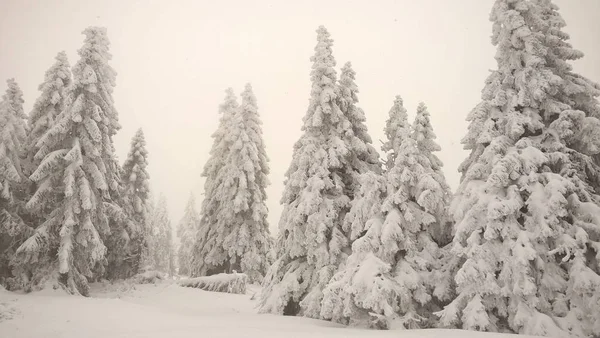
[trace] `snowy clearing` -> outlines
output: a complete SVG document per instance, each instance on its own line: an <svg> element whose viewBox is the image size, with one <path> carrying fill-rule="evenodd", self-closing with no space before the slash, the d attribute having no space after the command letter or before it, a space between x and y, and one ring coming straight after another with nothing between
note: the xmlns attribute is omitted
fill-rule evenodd
<svg viewBox="0 0 600 338"><path fill-rule="evenodd" d="M92 298L65 295L62 291L46 291L29 294L18 294L0 290L0 337L7 338L92 338L107 337L114 338L125 337L129 338L144 337L152 338L175 337L308 337L312 338L327 337L383 337L424 338L433 337L456 338L490 338L509 337L513 335L455 330L424 330L399 332L393 331L380 331L349 328L329 322L298 317L288 317L260 314L255 309L256 301L250 298L258 289L250 287L247 295L238 295L205 291L198 289L181 287L173 283L166 282L159 284L150 284L121 287L93 285ZM2 312L6 309L11 309L9 314Z"/></svg>

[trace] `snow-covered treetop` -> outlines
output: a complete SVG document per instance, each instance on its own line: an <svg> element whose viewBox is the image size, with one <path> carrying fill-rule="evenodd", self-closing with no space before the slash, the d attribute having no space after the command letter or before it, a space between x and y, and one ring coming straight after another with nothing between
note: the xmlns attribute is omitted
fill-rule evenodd
<svg viewBox="0 0 600 338"><path fill-rule="evenodd" d="M67 59L65 51L59 53L55 58L55 63L46 71L44 80L37 88L42 92L35 102L32 110L29 115L29 126L31 130L27 138L26 147L26 157L28 162L26 170L29 174L35 170L39 164L39 160L33 159L39 148L36 145L38 141L51 126L58 115L64 108L68 88L72 82L70 65Z"/></svg>
<svg viewBox="0 0 600 338"><path fill-rule="evenodd" d="M430 119L430 115L425 105L422 101L418 106L416 116L412 126L413 138L415 139L417 147L421 153L425 155L430 160L430 165L433 170L440 170L442 166L442 162L433 152L441 151L441 147L435 142L436 136L433 130Z"/></svg>
<svg viewBox="0 0 600 338"><path fill-rule="evenodd" d="M23 107L24 100L23 99L23 94L20 88L13 77L7 80L8 86L6 92L3 96L3 99L6 105L5 107L10 113L13 116L20 119L26 119L27 117L24 112Z"/></svg>
<svg viewBox="0 0 600 338"><path fill-rule="evenodd" d="M138 195L142 195L147 198L149 191L149 176L146 169L147 163L148 152L146 149L146 144L143 131L140 127L136 132L131 142L131 147L126 160L123 165L124 173L129 177L123 177L125 183L135 189Z"/></svg>
<svg viewBox="0 0 600 338"><path fill-rule="evenodd" d="M358 87L355 82L356 72L353 70L351 62L346 62L342 68L339 81L340 87L340 105L343 110L350 104L359 102L357 93L359 92ZM363 115L363 121L364 119L364 113Z"/></svg>
<svg viewBox="0 0 600 338"><path fill-rule="evenodd" d="M600 86L578 74L572 72L572 67L567 61L583 57L582 53L574 49L567 41L569 36L560 30L566 24L557 11L557 7L548 0L525 1L521 0L496 0L489 19L493 22L492 42L497 48L496 57L497 69L488 76L485 87L482 92L482 102L473 109L466 119L470 122L467 134L462 141L464 148L474 152L465 160L459 169L464 176L479 177L483 173L481 165L472 166L481 154L484 147L491 143L493 139L503 134L513 142L523 135L539 133L544 125L542 119L554 120L563 112L570 110L578 110L584 112L586 117L600 117L600 107L596 98L600 95ZM581 130L568 140L569 146L588 153L598 150L596 145L590 143L597 143L596 134L592 129L596 128L597 121L588 120L582 126Z"/></svg>
<svg viewBox="0 0 600 338"><path fill-rule="evenodd" d="M3 125L2 134L10 134L13 139L11 141L4 137L5 146L10 146L12 152L13 151L20 152L20 144L24 139L26 131L25 119L27 118L23 109L23 94L20 88L14 79L12 78L7 80L7 89L2 98L3 103L1 108L3 112L2 117L3 121L0 122ZM5 143L9 141L9 145ZM15 144L14 142L19 142Z"/></svg>
<svg viewBox="0 0 600 338"><path fill-rule="evenodd" d="M258 125L262 125L262 122L259 118L256 98L253 92L251 84L247 83L244 90L241 94L242 102L239 110L238 111L243 119L247 121L250 120L254 124ZM262 131L258 130L262 135Z"/></svg>
<svg viewBox="0 0 600 338"><path fill-rule="evenodd" d="M431 125L430 120L430 115L424 103L420 102L418 106L415 120L413 124L413 134L416 141L417 141L418 147L431 152L436 151L440 151L441 147L435 142L436 136Z"/></svg>
<svg viewBox="0 0 600 338"><path fill-rule="evenodd" d="M70 65L67 58L66 52L60 51L55 58L56 62L46 71L44 81L38 86L38 90L41 91L41 96L37 99L29 116L29 125L33 128L32 132L36 132L38 120L50 114L52 118L59 114L63 104L64 92L72 82L71 75ZM46 124L50 121L44 121Z"/></svg>
<svg viewBox="0 0 600 338"><path fill-rule="evenodd" d="M194 194L192 193L191 192L185 209L183 218L185 218L189 216L190 215L197 215L196 208L196 199Z"/></svg>
<svg viewBox="0 0 600 338"><path fill-rule="evenodd" d="M395 99L392 107L389 112L389 116L384 131L387 138L386 142L382 145L382 149L387 155L387 162L386 162L388 169L394 164L396 154L399 152L401 144L407 139L410 133L410 126L408 119L407 112L403 105L403 100L400 95L397 95Z"/></svg>
<svg viewBox="0 0 600 338"><path fill-rule="evenodd" d="M92 93L98 93L105 102L101 107L105 114L110 117L110 122L109 127L110 135L114 135L120 128L118 121L118 114L114 107L113 103L112 93L116 83L116 71L107 62L113 58L109 51L109 47L110 43L107 35L107 31L105 27L88 27L82 32L86 37L84 41L84 45L77 51L81 58L73 67L74 85Z"/></svg>
<svg viewBox="0 0 600 338"><path fill-rule="evenodd" d="M358 87L355 82L356 73L352 68L351 62L348 62L342 67L340 76L338 90L338 101L340 108L345 114L352 126L351 132L346 131L346 137L349 137L349 142L358 158L357 165L360 172L371 170L380 171L379 155L375 148L371 145L372 141L371 137L368 132L365 115L362 109L355 104L358 103ZM364 162L368 163L368 168L363 168Z"/></svg>
<svg viewBox="0 0 600 338"><path fill-rule="evenodd" d="M214 177L223 164L224 154L229 147L225 141L225 139L229 125L239 105L237 101L237 98L232 88L227 88L225 91L226 95L223 103L219 104L219 112L221 116L219 120L219 125L217 129L211 136L214 140L210 152L210 157L203 168L202 177ZM205 185L205 190L209 188Z"/></svg>
<svg viewBox="0 0 600 338"><path fill-rule="evenodd" d="M266 153L265 148L264 141L262 137L262 127L261 129L262 122L259 116L256 97L253 92L251 84L247 83L241 95L242 101L239 111L242 115L242 117L245 121L245 127L247 127L247 133L257 147L258 156L259 156L260 171L265 175L269 174L270 170L268 165L269 159ZM263 179L267 180L267 186L268 182L266 175Z"/></svg>
<svg viewBox="0 0 600 338"><path fill-rule="evenodd" d="M149 175L147 171L147 161L148 153L144 136L142 129L140 127L135 134L131 142L131 148L121 170L121 174L126 202L128 200L128 212L133 215L136 221L141 224L145 222L147 207L146 207L149 196Z"/></svg>
<svg viewBox="0 0 600 338"><path fill-rule="evenodd" d="M247 83L244 88L244 90L241 94L243 111L257 113L257 107L256 109L257 104L255 95L253 94L252 85L249 83Z"/></svg>
<svg viewBox="0 0 600 338"><path fill-rule="evenodd" d="M161 230L165 230L171 231L170 224L170 220L168 216L168 208L166 196L161 192L159 195L158 200L156 206L153 211L154 211L154 218L155 226L165 228Z"/></svg>
<svg viewBox="0 0 600 338"><path fill-rule="evenodd" d="M12 156L21 152L21 144L24 140L27 128L25 124L26 115L23 110L23 93L15 80L11 78L7 80L7 89L5 93L2 97L2 103L0 106L0 125L1 141L4 148L5 156L9 156L14 163L15 169L19 170L20 166L18 160L18 156Z"/></svg>
<svg viewBox="0 0 600 338"><path fill-rule="evenodd" d="M183 241L191 241L191 238L183 238L186 236L193 236L193 231L195 230L196 224L195 224L198 220L198 214L196 210L196 199L194 194L190 193L183 216L178 225L177 232L178 237Z"/></svg>
<svg viewBox="0 0 600 338"><path fill-rule="evenodd" d="M224 114L233 112L239 105L237 101L237 98L235 94L233 89L230 87L225 90L226 96L224 101L219 107L219 113Z"/></svg>
<svg viewBox="0 0 600 338"><path fill-rule="evenodd" d="M334 68L336 63L332 54L332 47L333 41L330 37L329 33L324 26L320 26L317 30L317 44L315 48L315 53L311 58L312 64L311 79L312 86L311 91L311 97L307 113L303 119L304 123L302 130L313 128L318 129L322 127L326 118L334 122L340 121L340 114L339 107L333 102L337 98L335 85L337 78L337 74Z"/></svg>

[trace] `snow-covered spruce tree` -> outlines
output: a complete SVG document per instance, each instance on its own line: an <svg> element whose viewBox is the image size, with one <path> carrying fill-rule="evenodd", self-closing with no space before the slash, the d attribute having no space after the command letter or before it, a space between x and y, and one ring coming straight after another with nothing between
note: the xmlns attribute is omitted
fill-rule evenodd
<svg viewBox="0 0 600 338"><path fill-rule="evenodd" d="M148 153L144 136L142 129L138 129L131 142L131 148L123 165L121 175L122 187L120 204L131 221L135 223L137 231L129 234L129 229L119 224L111 228L110 246L106 245L110 251L108 275L112 278L127 278L133 276L141 270L140 263L142 251L147 244L148 230L147 232L148 215L147 204L149 196L149 176L147 170Z"/></svg>
<svg viewBox="0 0 600 338"><path fill-rule="evenodd" d="M42 158L35 159L35 156L39 149L38 142L46 132L53 124L59 113L63 111L66 101L68 87L72 84L72 79L71 68L64 51L57 54L55 58L55 63L46 71L44 81L37 87L41 94L35 102L32 110L29 115L28 123L30 130L27 136L24 144L23 165L23 172L28 177L35 171L41 162ZM43 222L44 218L55 208L62 196L58 191L53 192L49 191L45 197L46 202L43 209L37 210L31 210L23 216L25 221L33 226L35 226ZM35 192L37 188L35 182L27 180L23 187L23 200L28 200Z"/></svg>
<svg viewBox="0 0 600 338"><path fill-rule="evenodd" d="M178 259L178 274L187 276L191 273L192 251L199 220L199 216L196 207L195 195L191 194L188 201L184 214L178 226L177 232L180 242L177 255Z"/></svg>
<svg viewBox="0 0 600 338"><path fill-rule="evenodd" d="M159 197L157 206L154 208L152 217L153 239L153 244L155 247L152 251L154 255L153 260L155 264L155 269L173 276L175 273L175 255L173 243L172 230L168 214L166 198L162 193Z"/></svg>
<svg viewBox="0 0 600 338"><path fill-rule="evenodd" d="M21 166L21 155L27 132L27 127L25 122L26 116L23 109L23 93L14 79L7 79L7 91L2 98L0 121L0 138L0 196L4 202L12 200L12 195L17 185L24 178Z"/></svg>
<svg viewBox="0 0 600 338"><path fill-rule="evenodd" d="M216 183L211 198L217 200L216 220L210 226L212 231L208 241L213 242L212 250L208 251L204 259L207 264L217 267L225 267L225 272L238 271L247 274L251 281L260 282L268 268L267 255L269 250L270 236L267 218L266 194L265 190L269 182L267 176L269 172L268 161L262 136L261 123L258 113L256 99L249 83L242 94L242 104L236 110L229 122L224 141L229 147L223 166L217 174Z"/></svg>
<svg viewBox="0 0 600 338"><path fill-rule="evenodd" d="M396 326L411 328L427 326L427 320L431 315L430 307L432 283L431 278L440 253L437 245L431 237L429 228L438 222L436 213L445 203L444 187L438 181L426 155L420 154L416 139L417 133L412 133L402 101L398 95L391 109L385 132L388 139L383 148L387 155L387 170L382 179L371 173L362 175L362 194L354 201L357 205L362 201L362 220L353 224L353 234L362 234L353 244L352 253L343 269L335 275L325 292L322 313L323 317L348 324L385 328ZM424 106L418 108L421 115Z"/></svg>
<svg viewBox="0 0 600 338"><path fill-rule="evenodd" d="M428 228L432 237L440 247L444 246L452 241L452 226L449 221L448 212L449 203L452 195L450 188L447 183L442 169L443 165L441 161L434 153L442 150L435 140L436 138L430 119L430 115L424 103L418 105L416 116L412 126L412 136L416 143L418 154L417 161L425 168L427 175L419 179L419 185L415 194L421 200L417 202L436 218L435 224L431 224Z"/></svg>
<svg viewBox="0 0 600 338"><path fill-rule="evenodd" d="M351 124L351 128L345 131L345 136L346 140L351 146L351 164L350 168L354 174L361 174L370 171L381 173L381 165L379 155L377 151L372 145L372 139L368 133L365 114L361 108L356 105L358 102L358 88L355 82L356 73L352 68L351 63L347 62L342 68L338 85L338 104L340 109ZM347 188L359 189L358 179L355 175L350 182L345 182Z"/></svg>
<svg viewBox="0 0 600 338"><path fill-rule="evenodd" d="M9 286L5 279L13 276L9 264L17 248L32 232L22 219L22 189L26 179L22 172L20 157L26 134L25 115L23 111L23 103L22 92L14 79L8 79L7 84L7 89L0 102L0 284Z"/></svg>
<svg viewBox="0 0 600 338"><path fill-rule="evenodd" d="M67 91L72 82L71 67L68 61L66 53L62 50L55 58L55 63L46 71L44 81L37 87L41 93L34 105L28 119L30 130L27 136L25 144L25 158L24 171L26 175L31 175L40 164L41 159L36 159L35 156L39 149L38 142L46 132L53 125L55 120L65 106L65 101L68 91Z"/></svg>
<svg viewBox="0 0 600 338"><path fill-rule="evenodd" d="M303 120L302 135L295 145L291 164L286 175L285 187L281 203L285 206L280 219L276 252L277 258L265 278L261 301L261 312L320 317L323 290L340 265L346 258L350 251L348 235L344 232L343 221L350 208L351 197L358 191L356 177L361 168L376 164L368 162L368 145L359 143L366 134L354 133L359 130L362 122L355 111L347 115L340 107L340 89L336 82L335 61L332 54L332 42L326 29L321 26L317 31L318 35L311 75L312 89L307 113ZM346 106L354 102L355 94L350 94L351 100L345 99ZM357 164L357 159L364 159L365 165ZM350 90L356 92L355 87Z"/></svg>
<svg viewBox="0 0 600 338"><path fill-rule="evenodd" d="M210 252L216 263L221 263L225 262L226 253L224 247L216 242L217 230L213 225L216 224L220 206L219 201L216 197L217 188L221 182L218 181L218 174L225 164L231 145L227 137L230 128L232 124L232 120L239 105L233 89L227 88L224 102L219 107L219 112L221 115L218 128L212 135L213 140L213 144L210 151L210 156L203 169L202 177L205 177L204 188L204 198L201 205L199 226L194 241L190 275L195 277L209 275L222 272L229 270L227 267L216 265L205 260Z"/></svg>
<svg viewBox="0 0 600 338"><path fill-rule="evenodd" d="M383 323L376 317L371 316L372 311L364 309L369 306L369 301L359 300L356 296L370 297L374 291L382 291L384 286L378 283L383 280L375 277L384 271L389 271L389 267L373 254L379 250L378 238L367 238L367 234L372 237L378 237L377 233L373 231L368 231L372 226L378 227L381 223L381 204L385 196L385 187L383 176L371 171L359 176L360 189L352 201L352 207L345 220L353 222L344 224L350 227L350 237L353 241L352 253L331 280L323 292L324 296L322 303L321 314L322 318L350 325L383 328L387 328L387 323ZM381 301L381 297L393 297L384 291L375 298L373 303Z"/></svg>
<svg viewBox="0 0 600 338"><path fill-rule="evenodd" d="M117 113L113 105L112 94L116 73L107 63L111 57L108 51L109 42L104 28L91 27L82 31L86 36L84 46L78 51L81 58L73 68L74 82L69 89L66 107L56 118L55 122L36 144L39 149L34 158L42 161L30 177L37 185L37 190L27 204L28 210L42 210L48 201L46 197L50 192L58 190L63 194L63 198L36 229L35 233L17 249L14 264L29 285L38 285L49 279L56 280L71 293L88 294L88 278L94 277L94 269L105 264L106 248L102 240L110 233L109 218L115 218L127 222L123 212L112 200L111 192L118 188L118 172L113 164L115 159L112 137L118 128Z"/></svg>
<svg viewBox="0 0 600 338"><path fill-rule="evenodd" d="M591 157L598 156L600 109L596 98L600 93L600 86L573 72L568 62L581 57L582 53L573 49L567 41L569 36L560 30L565 24L551 1L497 0L492 9L493 34L492 41L497 48L497 69L491 73L482 92L482 100L469 115L470 124L463 144L471 153L459 168L463 175L451 211L456 222L453 252L462 259L455 277L457 286L455 299L439 313L443 325L456 325L465 329L492 331L511 331L525 334L563 337L572 336L600 336L600 319L597 314L600 309L600 235L598 183L600 169Z"/></svg>

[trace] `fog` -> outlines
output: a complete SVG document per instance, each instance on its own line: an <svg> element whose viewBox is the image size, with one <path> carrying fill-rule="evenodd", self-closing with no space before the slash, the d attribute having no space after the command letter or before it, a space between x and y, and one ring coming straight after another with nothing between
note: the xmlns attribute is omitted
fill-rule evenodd
<svg viewBox="0 0 600 338"><path fill-rule="evenodd" d="M281 208L279 204L285 173L291 160L293 143L298 139L303 117L308 107L310 60L316 41L316 28L321 24L327 27L334 40L334 54L339 68L347 61L351 61L356 72L360 99L375 146L379 149L384 123L395 95L402 95L412 120L419 100L427 103L442 151L439 155L443 161L448 182L454 189L460 180L456 169L466 155L460 142L466 131L466 115L477 103L489 70L495 67L494 48L490 43L491 25L488 19L493 0L459 0L301 1L81 1L77 0L41 1L1 0L0 10L0 91L6 90L5 78L15 77L24 92L25 108L28 113L39 93L37 87L59 51L65 50L72 65L78 60L77 52L83 41L82 30L88 26L106 26L111 41L112 65L118 73L114 97L122 128L114 140L120 161L125 159L131 138L138 128L143 128L147 140L152 190L157 198L161 191L167 196L171 220L174 224L179 220L191 191L201 202L203 180L200 175L212 142L211 135L218 125L218 106L224 98L224 90L231 86L239 94L246 82L251 82L258 102L271 171L268 192L269 220L272 233L276 233ZM600 82L600 0L556 1L566 22L572 44L587 55L575 63L575 71Z"/></svg>

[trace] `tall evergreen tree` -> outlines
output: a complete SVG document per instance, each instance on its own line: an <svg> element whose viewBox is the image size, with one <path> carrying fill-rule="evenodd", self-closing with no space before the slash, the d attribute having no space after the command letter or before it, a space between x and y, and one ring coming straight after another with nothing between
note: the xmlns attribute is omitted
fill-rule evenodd
<svg viewBox="0 0 600 338"><path fill-rule="evenodd" d="M321 26L317 31L317 41L311 75L312 88L308 111L303 120L302 135L295 145L291 164L286 175L285 188L281 202L284 208L280 221L276 252L277 258L266 277L261 302L261 312L296 314L312 317L319 317L324 288L350 251L348 235L343 228L343 221L350 208L351 197L357 192L357 174L376 163L370 155L361 111L354 108L356 88L352 82L353 72L348 69L340 88L336 81L335 61L332 54L332 40L325 28Z"/></svg>
<svg viewBox="0 0 600 338"><path fill-rule="evenodd" d="M210 156L203 169L202 177L205 177L204 188L204 198L201 205L199 228L194 239L191 276L202 276L222 272L228 269L222 265L225 261L224 257L226 257L225 248L216 241L217 228L212 225L217 224L220 207L220 203L217 198L217 189L221 183L218 176L219 172L224 166L231 147L230 141L227 137L235 114L239 106L237 99L232 88L227 88L224 102L219 107L219 112L221 115L218 128L212 136L213 140L213 144L210 152ZM207 260L209 253L211 258Z"/></svg>
<svg viewBox="0 0 600 338"><path fill-rule="evenodd" d="M23 109L23 103L22 92L14 79L8 79L7 84L7 89L0 102L0 284L9 285L5 279L13 276L9 264L17 248L31 233L31 229L23 222L21 208L22 200L19 191L26 179L22 172L20 155L22 151L22 146L25 140L26 134L25 115Z"/></svg>
<svg viewBox="0 0 600 338"><path fill-rule="evenodd" d="M252 281L261 281L268 267L267 256L269 249L269 228L267 218L268 210L266 204L266 188L269 183L267 176L269 172L268 161L262 136L261 122L259 118L256 101L251 85L247 84L242 95L242 104L235 112L229 124L229 132L226 136L226 141L230 146L224 165L218 173L217 178L218 185L212 197L218 200L219 206L216 222L211 225L215 230L213 237L206 240L216 242L213 251L209 251L205 260L216 266L228 266L230 271L234 270L246 273Z"/></svg>
<svg viewBox="0 0 600 338"><path fill-rule="evenodd" d="M106 248L102 240L110 234L109 217L124 219L123 212L112 200L111 191L118 189L118 170L113 164L116 162L112 137L118 128L117 113L113 105L112 92L115 82L116 72L107 64L111 57L108 51L109 42L104 28L90 27L83 31L86 37L84 45L79 51L81 58L73 68L74 82L69 90L66 108L58 115L54 124L37 143L39 149L34 158L42 161L30 177L39 187L27 204L29 209L34 210L44 207L47 202L45 196L52 191L60 191L64 196L55 208L37 228L35 233L17 249L15 264L31 284L41 284L45 278L57 279L69 292L87 295L89 290L87 280L94 277L94 270L104 265Z"/></svg>
<svg viewBox="0 0 600 338"><path fill-rule="evenodd" d="M490 17L493 24L492 42L497 48L497 69L491 73L482 92L482 100L468 116L469 128L463 143L471 153L461 166L462 180L451 208L457 226L453 244L453 253L461 258L455 278L457 284L456 297L440 314L443 325L456 325L465 329L492 331L509 330L523 334L584 337L600 335L600 319L597 315L600 302L600 235L598 183L599 169L592 156L598 156L598 147L600 107L596 98L600 95L600 86L573 72L569 61L582 57L582 53L573 49L567 41L569 36L560 30L566 25L550 0L496 0Z"/></svg>
<svg viewBox="0 0 600 338"><path fill-rule="evenodd" d="M412 137L415 141L419 156L416 158L427 174L419 179L416 195L418 199L418 203L436 218L435 224L431 224L428 228L432 237L440 247L449 243L452 239L452 227L449 221L448 212L449 203L451 198L451 191L446 181L445 176L442 170L443 166L442 161L433 153L441 151L441 147L435 142L436 136L432 127L428 110L424 103L420 103L418 107L415 119L412 125Z"/></svg>
<svg viewBox="0 0 600 338"><path fill-rule="evenodd" d="M445 207L446 196L443 187L437 179L444 183L443 177L437 177L426 155L420 153L417 138L422 132L412 132L401 97L397 97L392 107L385 131L388 138L383 150L388 153L388 167L382 182L372 173L363 175L362 194L353 202L363 220L354 224L354 232L363 234L352 246L353 252L343 269L335 275L325 292L322 314L324 318L357 325L367 325L379 328L387 328L396 324L409 328L421 327L427 325L426 319L432 315L428 308L431 298L431 271L435 270L439 249L430 235L430 227L438 221L436 213ZM426 107L420 104L417 120L421 119Z"/></svg>
<svg viewBox="0 0 600 338"><path fill-rule="evenodd" d="M180 242L178 250L178 275L190 275L191 270L193 242L197 229L199 220L199 216L196 210L196 203L195 196L191 194L188 201L184 214L178 226L177 232Z"/></svg>
<svg viewBox="0 0 600 338"><path fill-rule="evenodd" d="M41 147L38 143L45 133L51 128L59 114L64 110L69 87L72 83L72 79L71 68L64 51L57 54L55 58L55 63L46 71L44 81L37 87L41 94L35 102L32 110L29 115L29 124L30 130L26 137L24 145L23 164L23 171L26 176L30 176L41 163L42 158L34 157ZM55 209L56 205L63 196L57 191L48 191L45 197L46 202L43 209L39 210L30 210L24 216L26 222L32 225L39 225L49 213ZM23 187L23 200L28 200L35 192L37 188L36 184L27 179Z"/></svg>
<svg viewBox="0 0 600 338"><path fill-rule="evenodd" d="M343 231L348 234L351 241L355 240L364 228L365 223L371 215L370 210L375 200L369 200L379 190L378 186L367 188L362 186L378 180L377 176L381 175L381 165L379 155L376 149L371 145L372 141L367 129L365 115L362 109L357 106L359 90L355 82L355 72L352 68L351 63L347 62L342 68L338 86L339 94L338 100L340 108L347 118L351 126L351 130L346 131L345 136L346 140L351 146L349 173L350 180L345 183L346 189L352 201L350 211L344 216Z"/></svg>
<svg viewBox="0 0 600 338"><path fill-rule="evenodd" d="M142 129L138 129L131 142L131 147L122 169L121 175L122 180L121 205L128 217L134 223L135 229L129 229L126 225L118 223L111 227L110 246L107 245L110 252L108 277L117 278L129 278L140 271L140 263L142 251L147 242L148 233L147 228L148 217L147 206L149 195L149 176L147 170L147 160L148 154Z"/></svg>
<svg viewBox="0 0 600 338"><path fill-rule="evenodd" d="M175 274L175 255L173 241L172 230L167 208L166 198L162 193L159 197L157 206L153 209L152 221L153 235L154 239L152 243L155 246L152 251L156 270L166 273L172 276Z"/></svg>
<svg viewBox="0 0 600 338"><path fill-rule="evenodd" d="M148 152L146 148L146 143L143 131L140 127L133 137L129 154L123 165L123 171L122 178L124 186L123 197L125 211L136 225L136 233L129 247L129 251L132 257L131 264L132 273L138 273L141 268L140 264L142 252L147 245L148 232L148 201L150 196L149 179L149 175L147 171L148 161Z"/></svg>

